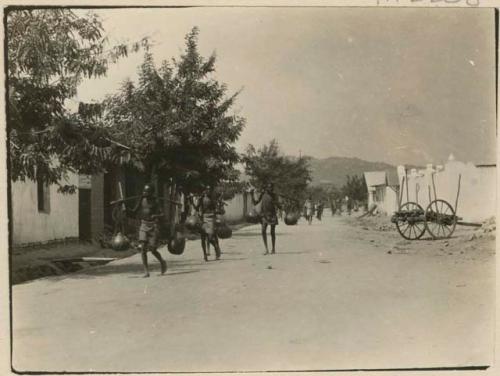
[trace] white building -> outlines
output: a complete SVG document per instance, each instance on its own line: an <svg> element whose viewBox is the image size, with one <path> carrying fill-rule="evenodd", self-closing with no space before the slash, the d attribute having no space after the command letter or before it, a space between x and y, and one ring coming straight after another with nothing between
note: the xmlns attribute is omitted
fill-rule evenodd
<svg viewBox="0 0 500 376"><path fill-rule="evenodd" d="M371 208L374 204L377 205L377 210L385 214L391 214L398 209L398 193L399 191L398 182L395 177L395 172L379 171L373 171L371 172L365 172L364 175L368 191L368 208Z"/></svg>
<svg viewBox="0 0 500 376"><path fill-rule="evenodd" d="M34 181L28 180L24 182L19 181L11 183L12 223L12 236L13 245L20 245L46 242L71 238L79 238L79 203L78 194L64 194L57 192L57 185L47 185ZM78 184L78 175L70 174L67 184Z"/></svg>

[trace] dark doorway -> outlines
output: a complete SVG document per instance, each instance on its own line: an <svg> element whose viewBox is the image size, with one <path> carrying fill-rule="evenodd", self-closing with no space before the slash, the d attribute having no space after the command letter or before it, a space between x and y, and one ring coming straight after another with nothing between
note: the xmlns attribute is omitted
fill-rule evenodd
<svg viewBox="0 0 500 376"><path fill-rule="evenodd" d="M79 239L87 241L91 240L91 189L79 189Z"/></svg>

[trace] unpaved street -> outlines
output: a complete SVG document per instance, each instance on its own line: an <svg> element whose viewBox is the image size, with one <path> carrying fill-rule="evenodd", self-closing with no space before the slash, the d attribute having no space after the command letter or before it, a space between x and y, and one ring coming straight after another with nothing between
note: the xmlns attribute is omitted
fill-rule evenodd
<svg viewBox="0 0 500 376"><path fill-rule="evenodd" d="M244 227L223 243L223 260L204 263L198 242L189 242L183 256L168 255L169 267L167 275L158 277L159 264L152 258L153 273L150 279L140 278L142 269L139 255L64 277L54 277L13 286L14 368L19 371L183 371L307 370L316 369L467 366L490 364L493 356L494 308L494 242L487 251L468 246L466 239L471 229L458 229L456 237L448 242L424 240L411 243L403 242L395 230L381 231L354 223L355 219L343 217L331 218L328 212L323 221L308 226L303 219L298 226L279 225L278 230L278 255L264 257L259 226Z"/></svg>

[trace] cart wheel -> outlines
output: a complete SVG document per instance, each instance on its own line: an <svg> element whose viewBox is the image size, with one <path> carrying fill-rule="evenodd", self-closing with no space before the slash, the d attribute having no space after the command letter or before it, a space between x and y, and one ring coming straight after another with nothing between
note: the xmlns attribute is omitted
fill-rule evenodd
<svg viewBox="0 0 500 376"><path fill-rule="evenodd" d="M416 240L421 238L425 232L425 224L422 218L424 215L424 210L418 203L412 202L407 202L401 206L398 212L400 217L404 217L407 219L400 221L396 221L396 226L398 231L402 237L408 240Z"/></svg>
<svg viewBox="0 0 500 376"><path fill-rule="evenodd" d="M447 238L451 237L455 229L457 223L457 219L453 207L445 200L438 199L431 202L426 209L425 218L425 225L427 230L434 239Z"/></svg>

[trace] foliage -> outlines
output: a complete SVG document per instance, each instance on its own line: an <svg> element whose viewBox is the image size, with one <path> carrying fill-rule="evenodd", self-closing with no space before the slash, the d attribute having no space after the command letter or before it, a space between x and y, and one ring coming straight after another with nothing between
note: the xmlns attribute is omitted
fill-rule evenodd
<svg viewBox="0 0 500 376"><path fill-rule="evenodd" d="M213 185L223 181L237 181L239 172L233 168L239 159L238 155L233 145L238 138L244 126L244 119L229 112L234 103L238 93L226 98L227 88L212 77L216 59L213 53L207 60L198 53L198 29L194 28L186 37L186 48L178 60L174 59L170 62L165 61L157 68L150 53L146 53L143 63L139 68L139 79L137 85L128 80L117 93L106 99L104 120L114 139L129 146L132 159L141 165L147 177L154 180L158 177L169 178L185 193L199 193L204 186Z"/></svg>
<svg viewBox="0 0 500 376"><path fill-rule="evenodd" d="M59 184L68 172L90 173L100 171L115 158L115 148L110 142L104 142L102 135L84 116L68 113L64 103L76 95L78 85L85 78L105 76L110 64L143 46L147 46L147 39L132 45L117 45L106 50L107 44L100 19L94 14L90 13L85 16L78 16L69 9L33 9L27 10L7 9L8 94L8 114L11 180L41 179L47 183Z"/></svg>
<svg viewBox="0 0 500 376"><path fill-rule="evenodd" d="M343 196L349 196L350 199L360 202L363 202L367 200L367 189L364 177L355 175L351 176L347 175L347 181L344 185L341 190Z"/></svg>
<svg viewBox="0 0 500 376"><path fill-rule="evenodd" d="M320 185L316 185L312 186L308 186L307 189L307 194L306 192L307 197L311 197L311 199L315 202L321 201L325 203L329 201L330 197L329 191L327 187Z"/></svg>
<svg viewBox="0 0 500 376"><path fill-rule="evenodd" d="M267 183L273 183L277 193L283 196L294 200L293 206L300 207L301 203L305 198L307 185L311 180L311 174L308 163L308 158L304 157L300 158L294 158L286 156L282 153L276 140L272 140L269 144L257 149L252 145L249 145L243 158L245 165L245 172L250 176L250 184L259 189L263 189Z"/></svg>
<svg viewBox="0 0 500 376"><path fill-rule="evenodd" d="M248 183L240 181L226 181L219 184L216 189L217 192L225 201L230 200L236 196L236 194L243 192L249 188Z"/></svg>

